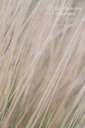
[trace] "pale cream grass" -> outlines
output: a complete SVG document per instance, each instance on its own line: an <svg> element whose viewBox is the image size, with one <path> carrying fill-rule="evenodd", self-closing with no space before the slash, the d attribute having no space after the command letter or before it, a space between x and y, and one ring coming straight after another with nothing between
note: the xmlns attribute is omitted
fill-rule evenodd
<svg viewBox="0 0 85 128"><path fill-rule="evenodd" d="M0 25L3 26L0 30L0 35L2 43L0 49L0 107L0 127L3 128L71 128L69 127L76 128L84 128L85 126L84 122L85 116L85 100L84 96L85 90L85 79L84 81L85 73L85 51L84 42L85 38L84 31L85 27L84 2L81 3L80 0L76 1L72 0L62 0L58 1L54 0L53 1L49 0L44 1L42 0L29 0L31 1L25 0L7 0L3 3L3 7L0 8L2 12L0 13L0 17L3 17L0 21ZM61 25L63 20L61 15L55 17L54 13L50 18L48 6L53 6L55 10L55 6L67 8L65 7L74 7L78 6L82 8L82 11L77 12L73 20L74 25L69 25L69 18L63 17L67 20ZM64 10L60 10L61 13L64 13Z"/></svg>

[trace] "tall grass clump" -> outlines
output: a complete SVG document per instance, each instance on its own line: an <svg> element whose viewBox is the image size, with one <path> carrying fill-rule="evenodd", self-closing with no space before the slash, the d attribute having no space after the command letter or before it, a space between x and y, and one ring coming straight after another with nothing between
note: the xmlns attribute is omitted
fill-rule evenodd
<svg viewBox="0 0 85 128"><path fill-rule="evenodd" d="M4 0L2 1L0 0L0 128L85 128L85 8L85 0Z"/></svg>

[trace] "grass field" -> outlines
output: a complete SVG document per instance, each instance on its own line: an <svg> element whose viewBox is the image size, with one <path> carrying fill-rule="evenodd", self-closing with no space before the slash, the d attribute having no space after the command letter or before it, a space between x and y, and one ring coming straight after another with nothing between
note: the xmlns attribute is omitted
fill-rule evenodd
<svg viewBox="0 0 85 128"><path fill-rule="evenodd" d="M0 0L0 128L85 128L85 8L85 0L4 0Z"/></svg>

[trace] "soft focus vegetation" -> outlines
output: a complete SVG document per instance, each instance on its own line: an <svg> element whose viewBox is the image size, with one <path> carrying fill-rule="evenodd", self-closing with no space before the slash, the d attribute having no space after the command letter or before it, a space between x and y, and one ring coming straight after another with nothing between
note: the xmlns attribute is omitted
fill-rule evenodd
<svg viewBox="0 0 85 128"><path fill-rule="evenodd" d="M85 128L85 8L85 0L4 0L0 0L0 128ZM75 11L75 16L68 16L64 15L65 11L67 7L75 9L77 7L82 9ZM57 12L61 12L63 15L57 15ZM55 9L59 7L64 9L57 10ZM69 10L67 10L71 13L75 10Z"/></svg>

